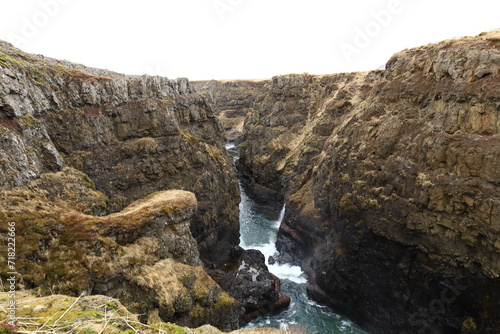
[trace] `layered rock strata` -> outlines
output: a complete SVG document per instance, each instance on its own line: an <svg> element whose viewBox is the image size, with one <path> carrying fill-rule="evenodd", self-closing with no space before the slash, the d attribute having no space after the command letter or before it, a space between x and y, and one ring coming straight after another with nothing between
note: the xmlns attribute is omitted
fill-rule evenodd
<svg viewBox="0 0 500 334"><path fill-rule="evenodd" d="M209 81L197 81L191 82L192 86L201 92L209 92L213 98L214 104L214 109L217 110L219 118L223 124L229 140L238 140L242 134L244 120L248 112L254 109L254 105L260 103L271 82L270 80L213 80Z"/></svg>
<svg viewBox="0 0 500 334"><path fill-rule="evenodd" d="M82 66L24 53L3 42L0 46L0 130L1 151L0 186L6 189L21 186L36 179L43 173L59 171L65 166L74 167L86 173L109 199L105 212L119 211L132 202L158 190L182 189L194 192L199 202L191 229L204 260L220 264L224 262L229 248L239 242L238 212L239 192L231 159L224 150L225 138L222 127L205 96L194 92L187 79L170 80L158 77L128 77L107 71L87 68Z"/></svg>
<svg viewBox="0 0 500 334"><path fill-rule="evenodd" d="M494 333L500 331L500 278L500 187L499 114L500 106L500 31L475 36L446 41L400 52L390 59L385 71L318 76L298 75L275 77L267 95L245 121L241 154L249 184L284 195L287 205L285 220L281 227L278 243L283 255L297 259L311 276L310 295L349 315L372 331L388 333Z"/></svg>
<svg viewBox="0 0 500 334"><path fill-rule="evenodd" d="M15 223L17 245L15 263L19 273L20 288L33 290L40 295L56 293L70 295L104 294L117 298L133 312L141 315L142 322L154 319L161 319L195 327L209 323L224 329L237 329L241 307L239 303L227 295L208 275L202 268L196 243L190 232L190 226L193 215L196 211L197 202L193 193L177 190L158 192L133 203L122 211L105 216L93 216L81 212L99 209L105 196L94 188L93 184L86 175L67 166L60 172L42 174L40 178L23 187L2 192L0 217L2 232L6 235L11 222ZM9 271L2 262L2 274Z"/></svg>

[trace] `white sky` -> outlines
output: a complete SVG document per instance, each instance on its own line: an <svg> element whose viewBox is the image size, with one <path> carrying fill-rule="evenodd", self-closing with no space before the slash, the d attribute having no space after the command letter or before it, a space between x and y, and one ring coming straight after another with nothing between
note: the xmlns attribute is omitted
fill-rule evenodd
<svg viewBox="0 0 500 334"><path fill-rule="evenodd" d="M299 73L323 74L374 69L386 63L392 54L404 49L463 35L469 35L500 28L500 1L492 0L240 0L0 0L0 39L9 41L25 51L129 74L146 74L195 79L235 79L268 78L278 74Z"/></svg>

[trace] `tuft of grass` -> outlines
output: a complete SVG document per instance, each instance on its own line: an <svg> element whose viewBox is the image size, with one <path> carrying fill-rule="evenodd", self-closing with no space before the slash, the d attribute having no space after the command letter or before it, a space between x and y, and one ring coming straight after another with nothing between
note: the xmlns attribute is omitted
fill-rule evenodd
<svg viewBox="0 0 500 334"><path fill-rule="evenodd" d="M187 142L191 144L196 142L200 142L204 140L203 139L192 136L188 131L181 129L180 132L181 134Z"/></svg>
<svg viewBox="0 0 500 334"><path fill-rule="evenodd" d="M0 323L0 334L11 334L18 333L19 328L8 323L4 321L5 322Z"/></svg>

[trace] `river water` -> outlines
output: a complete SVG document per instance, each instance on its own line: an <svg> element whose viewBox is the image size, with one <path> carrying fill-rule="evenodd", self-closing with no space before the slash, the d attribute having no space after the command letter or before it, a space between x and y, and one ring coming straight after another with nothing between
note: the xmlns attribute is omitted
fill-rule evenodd
<svg viewBox="0 0 500 334"><path fill-rule="evenodd" d="M269 257L277 253L275 245L278 229L284 215L285 207L280 211L271 211L258 205L247 196L244 187L240 187L241 192L240 213L240 227L241 241L240 246L246 249L258 249L264 254L268 268L274 274L281 279L282 292L291 298L291 304L287 309L278 314L262 316L251 322L242 328L258 328L262 327L283 328L292 325L298 325L304 327L308 334L335 334L339 333L358 334L367 334L351 321L344 317L336 314L327 307L319 304L308 298L306 290L307 281L300 267L287 265L271 265L267 263ZM233 144L229 142L226 148L236 159L238 154Z"/></svg>

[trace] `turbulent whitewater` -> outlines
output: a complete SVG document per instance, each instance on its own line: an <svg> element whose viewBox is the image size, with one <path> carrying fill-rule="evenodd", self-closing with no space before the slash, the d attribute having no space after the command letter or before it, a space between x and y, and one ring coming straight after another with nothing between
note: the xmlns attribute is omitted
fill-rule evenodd
<svg viewBox="0 0 500 334"><path fill-rule="evenodd" d="M268 327L281 328L296 324L306 327L309 334L340 333L361 334L365 333L349 320L332 312L329 308L319 304L309 299L306 290L307 279L300 267L286 264L268 264L269 257L278 254L275 245L278 230L281 222L284 217L285 206L279 211L272 211L257 204L247 195L244 187L240 185L241 191L240 214L240 225L241 241L240 246L246 249L256 249L262 252L266 259L266 264L271 272L280 278L282 291L286 295L292 298L289 308L278 314L271 314L260 317L248 324L243 328L251 328ZM234 144L229 143L226 147L233 156L237 157L237 152Z"/></svg>

